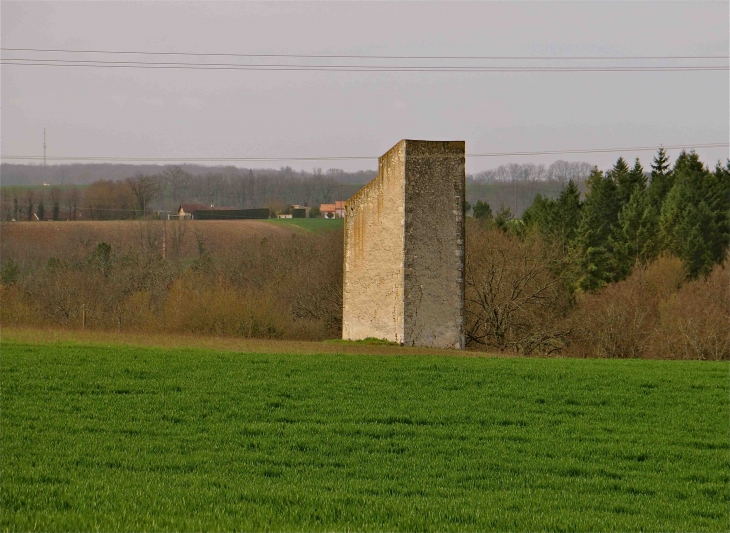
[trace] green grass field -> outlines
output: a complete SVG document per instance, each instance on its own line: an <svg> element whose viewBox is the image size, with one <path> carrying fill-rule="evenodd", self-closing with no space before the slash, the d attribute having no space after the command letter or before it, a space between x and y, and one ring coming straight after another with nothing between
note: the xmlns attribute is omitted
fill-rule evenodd
<svg viewBox="0 0 730 533"><path fill-rule="evenodd" d="M318 232L330 229L341 230L344 226L344 219L326 219L322 218L308 219L295 219L270 219L270 223L286 226L295 226L313 232Z"/></svg>
<svg viewBox="0 0 730 533"><path fill-rule="evenodd" d="M730 526L729 364L705 362L471 358L467 357L251 354L195 349L4 342L2 352L0 530L188 530L621 531L727 531Z"/></svg>

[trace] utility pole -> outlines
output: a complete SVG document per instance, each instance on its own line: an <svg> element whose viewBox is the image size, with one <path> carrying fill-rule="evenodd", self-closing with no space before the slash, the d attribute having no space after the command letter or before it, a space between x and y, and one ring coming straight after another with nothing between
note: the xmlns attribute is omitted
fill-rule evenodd
<svg viewBox="0 0 730 533"><path fill-rule="evenodd" d="M44 126L43 150L43 156L44 170L44 174L45 176L46 160L46 129Z"/></svg>

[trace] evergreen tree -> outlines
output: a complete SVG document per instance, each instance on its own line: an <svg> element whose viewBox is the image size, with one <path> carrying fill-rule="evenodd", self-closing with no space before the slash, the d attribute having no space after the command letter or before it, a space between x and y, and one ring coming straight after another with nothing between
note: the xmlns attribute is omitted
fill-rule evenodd
<svg viewBox="0 0 730 533"><path fill-rule="evenodd" d="M522 221L525 225L536 229L560 243L565 254L569 242L575 238L576 231L580 222L580 192L572 179L562 190L557 200L546 198L539 194L535 198L532 205L523 213Z"/></svg>
<svg viewBox="0 0 730 533"><path fill-rule="evenodd" d="M620 156L616 163L610 170L606 172L606 177L610 178L614 183L616 187L617 193L616 197L619 202L619 211L621 206L628 202L631 193L626 191L632 191L631 182L630 170L625 160Z"/></svg>
<svg viewBox="0 0 730 533"><path fill-rule="evenodd" d="M38 205L37 210L37 215L38 219L42 221L44 219L45 213L45 208L43 200L41 199Z"/></svg>
<svg viewBox="0 0 730 533"><path fill-rule="evenodd" d="M582 216L571 251L573 258L577 288L587 291L595 291L614 279L611 269L611 257L610 238L618 222L619 207L617 189L614 179L616 167L605 175L595 167L586 183L589 189L582 207ZM624 162L625 174L629 171Z"/></svg>
<svg viewBox="0 0 730 533"><path fill-rule="evenodd" d="M506 206L502 203L498 212L494 220L496 226L502 230L506 232L511 222L514 218L510 208Z"/></svg>
<svg viewBox="0 0 730 533"><path fill-rule="evenodd" d="M649 200L657 210L660 210L663 202L667 194L672 187L674 182L674 176L669 164L669 158L664 149L660 148L652 163L651 181L648 188Z"/></svg>
<svg viewBox="0 0 730 533"><path fill-rule="evenodd" d="M543 233L548 234L552 233L552 229L555 207L555 201L551 199L544 197L540 194L536 194L532 204L525 210L522 216L522 220L526 227L534 228Z"/></svg>
<svg viewBox="0 0 730 533"><path fill-rule="evenodd" d="M618 200L621 207L627 205L631 197L637 189L645 190L646 186L646 180L643 169L638 158L636 160L633 168L630 171L623 158L619 158L614 168L610 171L616 183Z"/></svg>
<svg viewBox="0 0 730 533"><path fill-rule="evenodd" d="M730 209L730 168L717 167L714 173L709 172L704 166L695 152L686 153L682 152L675 163L674 170L674 185L667 195L662 206L660 221L660 230L664 245L674 254L683 260L690 276L694 277L710 272L714 263L720 263L725 259L730 238L730 226L728 216Z"/></svg>
<svg viewBox="0 0 730 533"><path fill-rule="evenodd" d="M581 208L580 193L572 178L563 189L558 199L555 203L555 217L557 224L557 231L565 253L568 243L574 239L581 219Z"/></svg>
<svg viewBox="0 0 730 533"><path fill-rule="evenodd" d="M610 247L613 251L612 268L614 275L614 280L620 280L629 275L633 267L638 264L644 264L657 256L659 251L659 212L649 201L648 195L644 189L637 188L628 203L624 206L619 215L617 227L610 240Z"/></svg>
<svg viewBox="0 0 730 533"><path fill-rule="evenodd" d="M488 203L478 200L476 204L473 207L473 214L474 218L479 219L488 220L492 219L492 212L491 208Z"/></svg>

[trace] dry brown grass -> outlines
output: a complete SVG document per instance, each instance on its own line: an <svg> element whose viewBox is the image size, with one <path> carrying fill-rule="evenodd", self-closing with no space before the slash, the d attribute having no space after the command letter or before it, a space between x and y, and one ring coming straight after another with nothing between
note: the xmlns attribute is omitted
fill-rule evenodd
<svg viewBox="0 0 730 533"><path fill-rule="evenodd" d="M150 248L162 252L163 230L163 221L131 221L112 220L108 221L76 221L17 222L3 224L0 242L0 257L13 259L17 264L38 265L53 257L84 256L100 242L110 243L115 251L133 248ZM301 229L294 226L285 226L257 220L214 221L167 221L167 257L190 257L198 255L200 242L207 252L215 254L222 252L244 240L270 238L302 233Z"/></svg>
<svg viewBox="0 0 730 533"><path fill-rule="evenodd" d="M400 355L434 355L458 357L472 356L507 357L501 354L443 349L431 349L372 344L256 339L249 339L238 337L183 334L153 334L130 332L114 332L95 330L76 330L53 328L19 327L5 327L0 332L0 342L35 344L77 343L87 345L117 345L174 348L195 348L246 353L281 353L303 355L328 354L393 356Z"/></svg>

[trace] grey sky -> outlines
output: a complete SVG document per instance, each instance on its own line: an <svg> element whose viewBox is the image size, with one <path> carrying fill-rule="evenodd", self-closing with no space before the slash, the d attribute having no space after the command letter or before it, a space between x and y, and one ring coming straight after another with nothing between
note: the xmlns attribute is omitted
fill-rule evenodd
<svg viewBox="0 0 730 533"><path fill-rule="evenodd" d="M379 156L402 138L466 140L468 153L528 151L724 142L729 140L729 72L551 73L430 73L274 72L63 68L2 65L2 155L41 155L43 128L47 126L49 156L226 157ZM346 3L151 2L1 2L2 47L13 47L221 53L542 56L728 55L728 2ZM467 172L475 172L509 162L551 162L557 159L590 161L606 169L620 154L591 154L468 159ZM238 166L359 169L376 168L375 161L242 163ZM478 63L486 65L597 65L599 61L541 63L509 61ZM698 149L707 164L728 157L728 148ZM420 62L406 59L399 64L476 64L476 60ZM3 57L69 57L62 55L3 52ZM622 153L627 158L640 157L647 168L654 153ZM701 64L727 64L727 60L709 60ZM213 58L228 63L236 58ZM166 58L133 58L162 61Z"/></svg>

